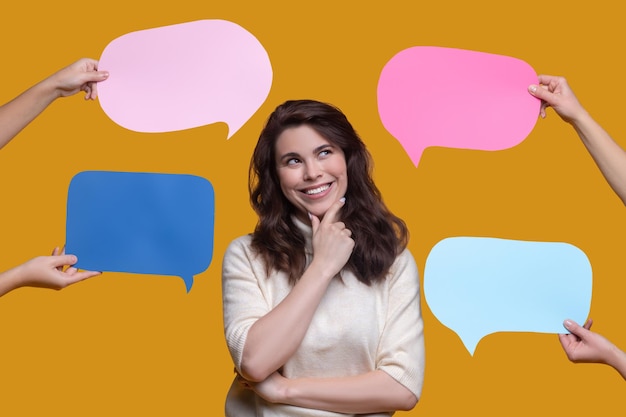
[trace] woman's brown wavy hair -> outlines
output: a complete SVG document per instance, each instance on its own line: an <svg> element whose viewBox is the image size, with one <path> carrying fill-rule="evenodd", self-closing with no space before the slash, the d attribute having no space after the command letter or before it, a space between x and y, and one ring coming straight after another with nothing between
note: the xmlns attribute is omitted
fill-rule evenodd
<svg viewBox="0 0 626 417"><path fill-rule="evenodd" d="M286 198L281 191L275 156L275 144L281 133L288 128L307 125L330 142L342 149L346 160L348 183L345 206L340 210L340 218L351 231L356 245L346 267L362 282L368 285L376 281L383 280L398 254L406 247L408 240L408 231L404 221L391 213L384 204L381 195L372 178L372 159L364 144L344 114L335 106L312 100L295 100L282 103L269 117L261 133L251 159L249 174L249 190L251 205L259 217L252 239L252 247L264 258L268 275L273 270L285 271L293 285L303 273L305 268L305 238L293 221L296 209Z"/></svg>

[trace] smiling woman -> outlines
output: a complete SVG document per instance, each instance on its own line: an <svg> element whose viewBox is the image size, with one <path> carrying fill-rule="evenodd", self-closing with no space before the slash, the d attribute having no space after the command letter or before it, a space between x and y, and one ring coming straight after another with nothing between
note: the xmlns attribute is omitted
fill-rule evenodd
<svg viewBox="0 0 626 417"><path fill-rule="evenodd" d="M251 160L249 189L252 205L259 217L255 232L232 241L225 254L223 265L223 302L226 339L237 373L226 400L226 416L323 416L363 414L385 416L415 407L421 392L424 364L423 324L419 304L419 279L414 259L406 248L408 233L404 222L389 211L372 179L369 152L343 113L331 105L309 100L287 101L273 112L261 134Z"/></svg>

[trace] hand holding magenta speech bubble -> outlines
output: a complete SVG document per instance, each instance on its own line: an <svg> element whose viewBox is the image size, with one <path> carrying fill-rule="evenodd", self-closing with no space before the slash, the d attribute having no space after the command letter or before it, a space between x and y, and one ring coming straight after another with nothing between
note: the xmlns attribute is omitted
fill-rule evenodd
<svg viewBox="0 0 626 417"><path fill-rule="evenodd" d="M496 332L518 332L565 333L562 322L568 317L581 323L585 321L590 309L592 289L592 272L590 263L585 253L571 244L555 242L536 242L478 237L454 237L442 240L433 247L426 260L424 276L424 295L430 309L440 322L458 334L472 356L479 341L486 335Z"/></svg>
<svg viewBox="0 0 626 417"><path fill-rule="evenodd" d="M68 193L66 233L66 251L78 257L77 267L88 270L181 276L189 292L193 283L193 277L207 269L212 260L214 225L214 191L209 181L200 177L189 175L97 171L86 171L78 174L71 180Z"/></svg>
<svg viewBox="0 0 626 417"><path fill-rule="evenodd" d="M538 78L534 70L525 62L511 57L451 48L418 46L404 50L395 55L383 68L377 88L379 115L384 126L402 145L417 168L424 149L434 146L481 150L500 150L512 147L523 141L534 127L539 113L540 101L530 95L527 90L528 85L538 83Z"/></svg>
<svg viewBox="0 0 626 417"><path fill-rule="evenodd" d="M201 20L191 22L133 32L115 39L105 48L99 61L99 68L106 69L110 74L108 79L98 85L99 101L103 110L114 122L127 129L140 132L167 132L188 129L221 121L227 122L229 129L228 138L232 137L258 109L266 99L272 83L272 68L267 52L254 36L237 24L223 20Z"/></svg>

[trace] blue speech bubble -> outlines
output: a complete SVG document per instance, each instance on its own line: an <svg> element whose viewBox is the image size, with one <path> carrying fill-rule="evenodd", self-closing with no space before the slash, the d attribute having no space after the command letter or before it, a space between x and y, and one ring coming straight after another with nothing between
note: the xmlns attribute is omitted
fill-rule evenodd
<svg viewBox="0 0 626 417"><path fill-rule="evenodd" d="M185 283L188 293L193 284L193 276L207 269L212 259L214 227L214 192L211 183L204 178L187 175L95 171L80 172L71 180L68 193L66 236L66 251L78 257L77 267L88 270L180 276Z"/></svg>
<svg viewBox="0 0 626 417"><path fill-rule="evenodd" d="M585 253L571 244L554 242L536 242L478 237L455 237L442 240L433 247L426 261L424 276L424 293L427 304L437 319L458 334L472 356L478 343L484 336L496 332L519 332L564 333L562 322L566 317L584 323L590 308L592 289L592 274L591 265Z"/></svg>

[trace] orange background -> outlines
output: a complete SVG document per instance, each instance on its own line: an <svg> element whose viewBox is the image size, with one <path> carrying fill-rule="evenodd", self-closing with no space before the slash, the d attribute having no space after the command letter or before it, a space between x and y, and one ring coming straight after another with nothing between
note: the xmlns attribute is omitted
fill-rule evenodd
<svg viewBox="0 0 626 417"><path fill-rule="evenodd" d="M87 170L134 171L194 174L210 179L216 192L216 231L212 266L197 277L188 295L180 278L109 273L59 292L27 288L9 293L0 300L2 331L1 415L14 416L223 416L223 402L233 374L222 331L220 271L222 254L231 239L251 231L257 219L247 203L247 170L249 158L265 118L276 105L289 98L315 98L341 106L366 142L376 161L375 178L389 206L408 222L412 235L410 246L421 272L430 249L443 238L461 235L572 243L587 253L595 273L591 312L597 330L625 349L623 294L626 288L623 248L626 244L626 209L611 191L572 129L550 111L522 144L499 153L435 148L427 149L417 169L379 120L376 103L376 82L384 64L400 50L417 45L445 46L512 56L528 62L538 72L565 75L585 106L622 145L626 145L622 98L626 96L625 65L619 49L624 38L622 13L608 1L596 1L580 7L569 1L504 3L500 1L380 2L372 6L363 1L267 2L134 1L68 2L15 2L0 15L0 34L3 39L0 102L8 101L40 79L83 56L97 58L110 41L128 32L202 19L230 19L253 33L269 52L275 78L267 101L242 129L227 141L224 123L168 134L142 134L125 130L106 117L97 103L74 97L58 100L0 153L0 172L2 251L0 270L4 270L64 243L67 187L74 174ZM472 358L455 333L443 326L423 303L427 353L426 377L421 403L406 416L477 415L489 416L582 415L623 409L624 381L607 366L569 364L554 334L500 333L483 338Z"/></svg>

